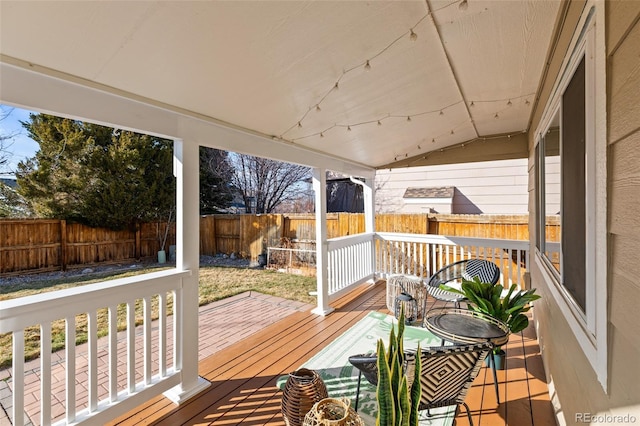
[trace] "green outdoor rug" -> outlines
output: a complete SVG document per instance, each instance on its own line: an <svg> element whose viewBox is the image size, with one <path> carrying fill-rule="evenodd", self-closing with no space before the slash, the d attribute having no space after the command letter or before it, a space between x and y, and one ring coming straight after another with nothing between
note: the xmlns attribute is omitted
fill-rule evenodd
<svg viewBox="0 0 640 426"><path fill-rule="evenodd" d="M389 334L392 326L398 326L394 317L377 312L370 313L337 338L320 352L299 367L311 369L318 372L326 386L330 397L346 397L351 399L351 406L355 408L355 399L358 377L358 370L349 363L348 358L352 355L370 353L375 353L378 339L382 338L386 348L388 346ZM363 419L366 425L374 425L377 413L376 390L363 376L361 384L358 413ZM404 331L404 349L416 349L419 341L421 347L440 346L442 340L423 328L407 326ZM432 410L429 418L426 411L421 412L420 425L431 426L444 426L453 424L456 407L452 406ZM277 379L278 388L283 389L288 377L286 374Z"/></svg>

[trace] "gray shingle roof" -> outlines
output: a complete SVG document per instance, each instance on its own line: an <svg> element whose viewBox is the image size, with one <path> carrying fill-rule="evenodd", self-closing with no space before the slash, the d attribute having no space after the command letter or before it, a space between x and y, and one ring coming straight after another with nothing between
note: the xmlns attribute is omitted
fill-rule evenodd
<svg viewBox="0 0 640 426"><path fill-rule="evenodd" d="M454 194L454 186L448 187L419 187L407 188L404 194L403 198L453 198Z"/></svg>

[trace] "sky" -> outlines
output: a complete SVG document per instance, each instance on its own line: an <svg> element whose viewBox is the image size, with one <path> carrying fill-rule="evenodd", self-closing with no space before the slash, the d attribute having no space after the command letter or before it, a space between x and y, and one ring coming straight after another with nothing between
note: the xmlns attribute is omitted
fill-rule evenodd
<svg viewBox="0 0 640 426"><path fill-rule="evenodd" d="M20 123L20 121L27 121L29 116L30 111L15 108L4 105L0 105L2 115L9 114L2 120L0 120L0 134L5 135L13 135L13 137L6 141L4 147L9 154L8 164L0 169L0 177L15 177L12 171L16 169L18 162L26 159L32 157L39 148L39 144L29 138L27 133Z"/></svg>

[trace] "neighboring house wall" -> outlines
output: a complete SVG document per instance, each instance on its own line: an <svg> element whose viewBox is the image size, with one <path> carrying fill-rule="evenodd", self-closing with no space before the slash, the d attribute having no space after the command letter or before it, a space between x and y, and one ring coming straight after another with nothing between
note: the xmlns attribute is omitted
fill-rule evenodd
<svg viewBox="0 0 640 426"><path fill-rule="evenodd" d="M527 158L510 160L414 167L409 168L388 170L378 170L376 176L376 212L381 213L442 213L465 214L528 214L528 198L527 189L528 177ZM408 203L402 198L407 189L417 187L455 187L453 199L451 206Z"/></svg>
<svg viewBox="0 0 640 426"><path fill-rule="evenodd" d="M605 12L606 46L606 121L607 141L597 140L599 144L607 143L607 199L606 238L607 258L598 259L599 267L607 267L607 278L594 284L606 294L606 300L599 300L607 309L606 321L607 341L605 345L607 360L605 367L607 378L605 386L601 385L591 359L581 347L579 336L566 320L564 302L554 297L553 284L538 261L534 260L535 232L531 232L532 259L530 271L532 287L537 287L543 298L535 304L534 314L551 394L557 409L559 424L640 424L640 337L637 312L640 295L640 263L637 259L640 249L640 72L640 1L608 1L599 10ZM573 1L554 55L550 60L550 75L542 91L539 108L544 109L549 99L552 85L562 71L559 64L569 55L567 41L579 29L577 25L584 2ZM531 230L535 225L535 133L530 134L530 181ZM594 422L588 422L582 413L601 416ZM532 123L531 130L536 129L540 122L539 110ZM614 417L627 415L627 419Z"/></svg>

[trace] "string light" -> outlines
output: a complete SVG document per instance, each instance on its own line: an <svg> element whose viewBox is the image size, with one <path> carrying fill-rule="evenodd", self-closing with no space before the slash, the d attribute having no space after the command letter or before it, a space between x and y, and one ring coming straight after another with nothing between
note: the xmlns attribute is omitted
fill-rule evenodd
<svg viewBox="0 0 640 426"><path fill-rule="evenodd" d="M393 40L387 45L365 61L364 67L367 72L371 69L371 65L370 61L385 53L393 46L400 41L407 35L412 42L417 41L418 35L414 30L425 19L441 9L456 5L455 0L442 7L434 10L429 11L423 16L406 32ZM326 132L335 127L347 127L347 131L352 131L351 126L376 123L381 127L383 118L357 123L336 124L319 132L287 140L284 136L295 127L302 128L302 122L314 107L310 107L295 124L285 131L280 138L282 140L292 142L309 137L319 136L323 138ZM315 110L318 112L322 111L321 104L335 90L339 90L339 83L344 76L362 66L362 61L360 64L347 68L343 69L342 73L331 88L315 104ZM412 121L412 117L420 116L437 112L440 116L444 116L444 110L465 101L463 99L449 106L431 111L427 111L416 114L404 116L407 121ZM534 95L530 93L517 97L512 97L502 100L507 102L508 107L513 105L513 99L518 99L525 98L525 104L530 105L529 97ZM461 10L467 10L469 5L467 0L460 0L457 7ZM496 102L499 100L472 100L469 106L474 107L476 102ZM494 118L499 119L499 113L505 110L495 112ZM401 117L403 116L387 114L386 118L393 117ZM435 138L432 138L432 143L435 143ZM474 121L471 117L471 122L473 125ZM451 134L454 134L454 130L451 130Z"/></svg>
<svg viewBox="0 0 640 426"><path fill-rule="evenodd" d="M454 130L452 129L450 133L452 135L454 135Z"/></svg>
<svg viewBox="0 0 640 426"><path fill-rule="evenodd" d="M435 138L433 138L432 141L432 143L435 143Z"/></svg>
<svg viewBox="0 0 640 426"><path fill-rule="evenodd" d="M448 151L453 149L464 148L470 144L477 142L484 142L488 140L500 139L505 137L509 140L511 140L512 136L520 134L526 134L528 130L523 130L523 131L505 135L489 137L480 137L460 143L456 145L440 148L436 151L442 152ZM435 151L430 151L423 155L417 156L410 160L405 164L407 167L412 165L422 160L426 160L430 153L435 152ZM405 158L409 158L410 152L405 153ZM435 138L433 138L431 142L435 142ZM395 161L397 161L398 156L396 156ZM418 145L418 149L420 149L420 145Z"/></svg>

